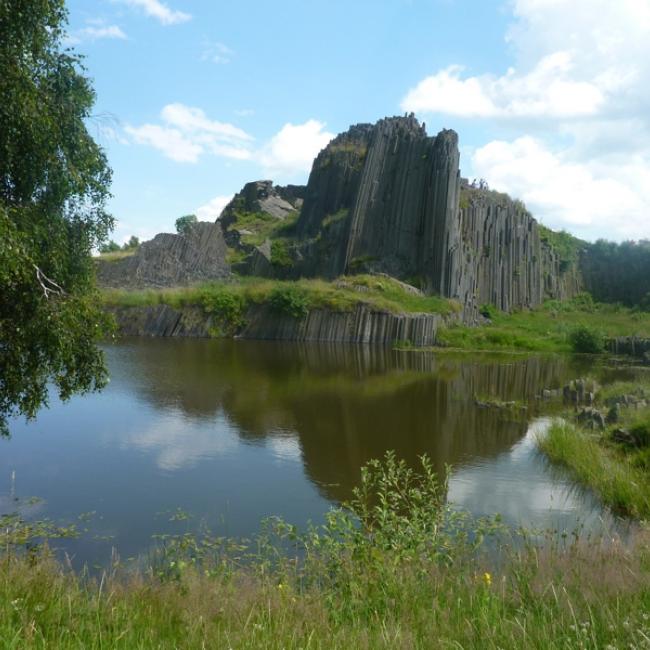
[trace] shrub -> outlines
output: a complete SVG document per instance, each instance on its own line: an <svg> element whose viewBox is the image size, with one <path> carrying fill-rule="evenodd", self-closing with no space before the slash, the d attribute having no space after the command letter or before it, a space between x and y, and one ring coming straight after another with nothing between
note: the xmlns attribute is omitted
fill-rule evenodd
<svg viewBox="0 0 650 650"><path fill-rule="evenodd" d="M303 318L308 314L310 303L307 293L302 289L296 286L279 286L273 289L269 296L269 302L273 309L278 312L298 319Z"/></svg>
<svg viewBox="0 0 650 650"><path fill-rule="evenodd" d="M205 313L213 317L219 323L219 327L214 329L215 336L227 336L237 333L245 324L244 314L246 305L243 296L226 289L218 289L220 290L206 292L200 296L200 303Z"/></svg>
<svg viewBox="0 0 650 650"><path fill-rule="evenodd" d="M271 243L271 262L273 266L281 268L287 268L293 266L293 261L287 243L281 240L273 240Z"/></svg>
<svg viewBox="0 0 650 650"><path fill-rule="evenodd" d="M604 335L600 330L584 325L579 325L572 330L569 334L569 342L573 351L577 353L584 353L596 354L604 352Z"/></svg>
<svg viewBox="0 0 650 650"><path fill-rule="evenodd" d="M489 304L483 304L479 309L479 313L486 318L493 320L496 315L497 315L498 311L497 307L493 305Z"/></svg>

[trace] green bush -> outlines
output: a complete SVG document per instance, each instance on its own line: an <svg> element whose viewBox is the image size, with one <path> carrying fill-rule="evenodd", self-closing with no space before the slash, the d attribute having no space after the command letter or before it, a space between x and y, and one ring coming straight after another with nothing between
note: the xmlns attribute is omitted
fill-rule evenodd
<svg viewBox="0 0 650 650"><path fill-rule="evenodd" d="M479 309L479 313L486 318L493 320L499 311L496 306L489 304L483 304Z"/></svg>
<svg viewBox="0 0 650 650"><path fill-rule="evenodd" d="M227 336L235 334L245 325L245 315L246 302L242 295L226 289L207 291L200 296L200 303L205 313L213 317L219 325L213 329L215 336Z"/></svg>
<svg viewBox="0 0 650 650"><path fill-rule="evenodd" d="M572 330L569 334L569 342L573 351L577 353L584 353L596 354L604 352L604 338L603 334L600 330L584 325L579 325Z"/></svg>
<svg viewBox="0 0 650 650"><path fill-rule="evenodd" d="M271 243L271 262L273 266L280 268L287 268L293 266L293 261L286 241L280 240L273 240Z"/></svg>
<svg viewBox="0 0 650 650"><path fill-rule="evenodd" d="M308 315L310 304L309 297L305 291L298 286L279 286L273 289L269 296L269 302L273 309L279 313L299 319L303 318Z"/></svg>

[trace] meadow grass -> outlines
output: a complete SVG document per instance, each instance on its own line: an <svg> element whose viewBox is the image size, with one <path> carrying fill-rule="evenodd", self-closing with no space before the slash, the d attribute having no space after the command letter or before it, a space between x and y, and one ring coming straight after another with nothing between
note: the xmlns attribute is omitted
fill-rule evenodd
<svg viewBox="0 0 650 650"><path fill-rule="evenodd" d="M127 572L116 563L97 579L75 574L45 550L25 553L3 540L0 561L0 638L4 648L428 648L645 648L650 637L650 549L643 533L630 548L614 543L576 542L500 546L500 554L482 552L482 538L502 535L496 523L471 521L446 505L446 483L438 481L425 458L419 471L411 470L389 454L383 462L372 461L363 471L361 483L351 503L331 512L325 524L301 534L279 519L256 540L254 552L246 558L235 544L227 554L219 540L201 541L186 535L169 540L145 569Z"/></svg>
<svg viewBox="0 0 650 650"><path fill-rule="evenodd" d="M606 504L621 513L645 519L650 518L650 407L642 405L650 396L650 378L640 378L635 381L616 381L599 390L596 397L596 406L605 414L616 401L620 406L615 421L608 424L604 430L582 428L574 419L572 412L566 412L563 419L555 421L546 434L539 441L540 448L552 461L565 466L579 482L592 488ZM624 396L631 396L640 401L641 409L636 405L624 406Z"/></svg>
<svg viewBox="0 0 650 650"><path fill-rule="evenodd" d="M454 326L440 332L440 342L449 347L464 349L523 351L540 352L572 352L571 335L577 328L585 327L599 332L603 337L632 336L650 337L650 313L636 311L617 305L602 304L585 301L583 297L565 302L548 301L536 309L517 311L509 314L493 310L490 322L478 327Z"/></svg>
<svg viewBox="0 0 650 650"><path fill-rule="evenodd" d="M359 275L332 281L317 279L302 279L295 281L285 281L247 277L243 277L231 282L212 282L183 287L138 290L108 289L102 291L102 300L108 306L130 307L166 304L176 308L191 305L201 306L212 296L225 293L236 296L244 305L267 303L274 292L300 292L309 308L325 308L337 311L349 311L359 304L366 304L375 309L396 313L408 312L448 314L459 310L458 304L453 301L433 296L426 296L410 293L398 282L388 277L381 276Z"/></svg>
<svg viewBox="0 0 650 650"><path fill-rule="evenodd" d="M647 469L636 465L632 456L627 454L617 445L608 439L607 435L581 429L573 423L559 420L552 424L547 433L539 442L541 450L553 461L567 467L575 478L581 483L593 489L604 502L617 512L647 519L650 515L650 478Z"/></svg>

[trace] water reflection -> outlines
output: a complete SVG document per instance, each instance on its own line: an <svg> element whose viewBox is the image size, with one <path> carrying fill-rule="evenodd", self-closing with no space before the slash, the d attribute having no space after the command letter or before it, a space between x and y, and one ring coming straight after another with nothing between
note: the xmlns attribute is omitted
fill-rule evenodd
<svg viewBox="0 0 650 650"><path fill-rule="evenodd" d="M154 532L178 532L178 524L159 514L180 507L196 515L190 527L204 520L224 534L250 535L265 515L278 514L297 524L319 519L330 506L350 497L364 463L391 448L413 465L423 452L430 456L438 473L453 465L450 499L478 514L501 511L511 523L524 522L544 526L556 519L563 524L601 512L596 503L585 497L569 496L570 485L550 473L535 453L528 428L540 405L536 398L543 388L554 388L577 376L615 372L591 367L588 361L559 357L517 358L398 352L379 348L262 342L141 339L121 342L106 349L113 381L104 393L56 403L32 424L13 422L14 439L0 442L0 480L15 470L20 494L45 497L44 514L71 519L93 509L99 513L92 532L107 536L126 556L146 549ZM474 397L518 400L527 410L479 409ZM106 553L79 540L68 545L84 561Z"/></svg>

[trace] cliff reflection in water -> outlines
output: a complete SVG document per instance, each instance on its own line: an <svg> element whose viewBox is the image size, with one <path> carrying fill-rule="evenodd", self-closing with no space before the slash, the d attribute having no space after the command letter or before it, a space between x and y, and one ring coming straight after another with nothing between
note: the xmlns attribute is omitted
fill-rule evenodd
<svg viewBox="0 0 650 650"><path fill-rule="evenodd" d="M507 451L526 434L529 418L536 409L536 397L545 387L559 387L569 379L586 373L585 363L564 358L515 358L404 352L372 347L225 341L141 340L121 342L109 351L114 380L154 406L158 412L182 410L185 417L205 421L225 419L243 442L270 446L279 454L301 456L306 474L325 498L337 501L348 498L359 477L361 466L370 459L380 457L390 448L413 465L424 452L431 457L438 472L443 472L446 464L457 466L495 457ZM194 459L224 452L224 445L179 431L172 435L158 434L149 444L163 446L159 453L175 456L165 445L182 445L185 458ZM475 396L491 396L503 401L516 400L528 405L528 411L488 409L475 406ZM148 444L141 436L137 444Z"/></svg>

